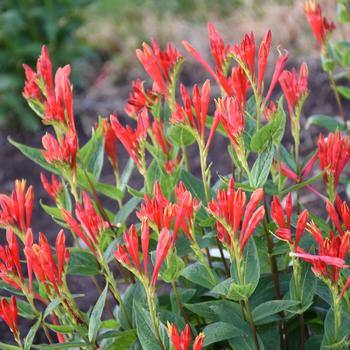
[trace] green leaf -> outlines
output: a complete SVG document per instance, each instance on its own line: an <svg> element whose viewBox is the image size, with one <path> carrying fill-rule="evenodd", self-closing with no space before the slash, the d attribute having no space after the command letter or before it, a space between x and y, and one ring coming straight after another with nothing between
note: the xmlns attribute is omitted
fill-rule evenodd
<svg viewBox="0 0 350 350"><path fill-rule="evenodd" d="M30 319L36 319L38 316L29 303L23 300L17 298L17 306L19 315L25 318Z"/></svg>
<svg viewBox="0 0 350 350"><path fill-rule="evenodd" d="M47 163L43 155L42 154L40 149L35 148L21 144L15 141L10 138L8 138L9 142L18 149L21 153L34 162L39 165L43 168L49 171L58 175L60 175L56 168Z"/></svg>
<svg viewBox="0 0 350 350"><path fill-rule="evenodd" d="M330 131L334 132L338 130L342 131L346 130L343 123L339 121L336 117L334 117L323 115L314 115L307 118L305 128L309 129L311 125L314 125L322 127Z"/></svg>
<svg viewBox="0 0 350 350"><path fill-rule="evenodd" d="M122 198L123 197L123 193L118 189L115 186L108 184L100 182L97 182L92 174L88 172L84 173L83 169L78 168L77 171L77 181L79 185L80 186L85 190L91 192L90 186L87 177L86 179L86 174L88 175L91 182L96 191L114 200L118 200Z"/></svg>
<svg viewBox="0 0 350 350"><path fill-rule="evenodd" d="M99 297L93 309L92 310L89 322L88 337L88 338L90 342L94 342L96 338L97 333L101 324L101 318L105 304L108 290L108 283Z"/></svg>
<svg viewBox="0 0 350 350"><path fill-rule="evenodd" d="M243 331L229 323L219 321L211 324L207 326L203 329L205 336L203 344L203 346L207 346L215 343L230 339L238 336L242 336L243 335Z"/></svg>
<svg viewBox="0 0 350 350"><path fill-rule="evenodd" d="M161 277L166 283L170 283L177 280L181 274L185 267L185 264L183 260L174 252L170 257L170 259L166 261L166 268L161 269L160 273Z"/></svg>
<svg viewBox="0 0 350 350"><path fill-rule="evenodd" d="M270 172L272 164L274 153L274 149L273 145L269 144L271 145L265 149L258 157L253 166L252 170L253 184L255 188L259 188L263 187L266 182Z"/></svg>
<svg viewBox="0 0 350 350"><path fill-rule="evenodd" d="M264 321L270 316L292 307L298 304L299 302L295 300L272 300L257 306L252 312L255 323L260 325L265 323Z"/></svg>
<svg viewBox="0 0 350 350"><path fill-rule="evenodd" d="M173 125L171 125L167 130L167 136L171 143L175 145L180 147L182 146L186 146L186 147L194 143L195 139L192 131L190 131L188 127L185 126L180 123L177 124Z"/></svg>
<svg viewBox="0 0 350 350"><path fill-rule="evenodd" d="M197 198L205 205L206 205L206 198L204 188L202 181L190 173L186 171L183 169L181 172L180 176L180 180L182 180L186 187L191 193L191 194Z"/></svg>
<svg viewBox="0 0 350 350"><path fill-rule="evenodd" d="M350 327L350 320L348 316L343 312L341 312L341 318L339 324L338 334L335 334L334 313L333 309L331 307L327 313L324 323L324 337L322 341L322 349L348 349L345 346Z"/></svg>
<svg viewBox="0 0 350 350"><path fill-rule="evenodd" d="M142 349L147 350L161 350L160 346L154 333L150 316L148 311L144 308L141 305L138 301L134 300L134 308L133 312L136 324L137 333L139 341L142 345Z"/></svg>
<svg viewBox="0 0 350 350"><path fill-rule="evenodd" d="M350 88L346 86L337 86L337 90L341 95L347 99L350 99Z"/></svg>
<svg viewBox="0 0 350 350"><path fill-rule="evenodd" d="M76 327L68 325L59 325L45 323L47 327L55 332L60 333L74 333L76 331Z"/></svg>
<svg viewBox="0 0 350 350"><path fill-rule="evenodd" d="M63 219L62 214L60 209L56 207L52 207L44 204L40 198L40 205L43 210L54 219L56 219L62 221L63 221Z"/></svg>
<svg viewBox="0 0 350 350"><path fill-rule="evenodd" d="M245 285L233 283L231 283L229 289L227 293L227 298L228 298L235 301L239 301L248 299L248 298L251 294L252 285L250 283Z"/></svg>
<svg viewBox="0 0 350 350"><path fill-rule="evenodd" d="M283 136L286 122L286 117L285 113L283 109L283 99L280 99L278 106L278 110L276 116L270 121L256 132L251 139L250 144L250 149L255 152L262 152L271 144L279 144Z"/></svg>
<svg viewBox="0 0 350 350"><path fill-rule="evenodd" d="M134 197L127 202L126 202L118 212L115 219L115 223L118 224L124 224L129 216L134 210L142 199Z"/></svg>
<svg viewBox="0 0 350 350"><path fill-rule="evenodd" d="M0 342L0 349L3 350L21 350L19 346L18 346L7 344Z"/></svg>
<svg viewBox="0 0 350 350"><path fill-rule="evenodd" d="M96 261L95 257L90 251L78 248L70 248L70 257L68 269L68 274L75 275L90 276L99 274L99 267Z"/></svg>
<svg viewBox="0 0 350 350"><path fill-rule="evenodd" d="M43 319L44 319L52 313L54 309L60 305L60 300L56 297L49 303L45 310L43 315Z"/></svg>
<svg viewBox="0 0 350 350"><path fill-rule="evenodd" d="M305 344L305 350L317 350L321 349L322 337L322 335L313 335L308 339L307 340Z"/></svg>
<svg viewBox="0 0 350 350"><path fill-rule="evenodd" d="M242 286L250 286L250 291L246 297L250 296L254 292L259 281L260 275L260 264L257 250L255 242L254 237L250 237L248 242L243 253L243 281ZM239 280L235 262L231 263L231 274L233 281L237 284L241 284L241 281Z"/></svg>
<svg viewBox="0 0 350 350"><path fill-rule="evenodd" d="M188 266L182 271L181 275L192 282L199 285L209 289L212 289L215 285L212 280L211 277L206 269L203 265L199 263L195 263Z"/></svg>
<svg viewBox="0 0 350 350"><path fill-rule="evenodd" d="M95 181L98 181L100 177L103 165L104 157L104 139L102 129L102 125L101 122L96 130L93 129L91 138L79 151L77 157L81 162L84 169L88 172L92 174Z"/></svg>
<svg viewBox="0 0 350 350"><path fill-rule="evenodd" d="M27 335L24 342L24 350L30 350L32 346L33 341L39 327L42 319L42 318L41 314L40 316L34 325L32 326Z"/></svg>
<svg viewBox="0 0 350 350"><path fill-rule="evenodd" d="M297 292L295 284L294 276L292 277L289 290L291 299L300 301L300 305L298 305L296 309L298 314L305 312L312 304L314 295L316 291L317 285L317 281L316 277L312 271L310 264L302 264L302 270L300 283L299 292ZM298 295L300 295L300 299L297 298Z"/></svg>
<svg viewBox="0 0 350 350"><path fill-rule="evenodd" d="M37 345L33 345L31 346L35 349L44 350L50 350L70 349L74 349L79 348L88 349L89 347L87 346L88 344L81 342L65 342L67 343L49 344Z"/></svg>
<svg viewBox="0 0 350 350"><path fill-rule="evenodd" d="M113 350L127 350L131 349L136 340L137 339L135 330L127 330L122 332L118 331L114 331L106 332L109 334L108 338L113 338L114 340L112 344L108 347L108 349ZM105 333L98 338L98 340L103 339L107 339L106 335L108 335Z"/></svg>
<svg viewBox="0 0 350 350"><path fill-rule="evenodd" d="M129 158L129 159L122 173L120 180L120 187L119 189L124 193L125 190L131 176L134 168L135 168L135 164L132 158Z"/></svg>

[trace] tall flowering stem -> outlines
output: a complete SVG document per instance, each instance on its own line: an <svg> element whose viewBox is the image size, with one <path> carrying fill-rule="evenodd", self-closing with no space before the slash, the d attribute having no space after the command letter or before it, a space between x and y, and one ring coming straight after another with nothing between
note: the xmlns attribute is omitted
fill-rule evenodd
<svg viewBox="0 0 350 350"><path fill-rule="evenodd" d="M238 276L238 280L241 285L245 285L244 274L244 259L243 252L249 239L264 217L265 211L263 206L257 207L263 196L263 190L259 189L252 193L250 200L246 204L246 194L240 188L236 191L234 187L235 183L233 178L231 178L228 185L228 189L220 190L217 195L217 199L213 199L208 205L207 211L215 217L219 239L224 245L230 253L231 262L235 261ZM256 329L253 318L249 301L245 298L243 316L245 316L251 327L254 337L256 348L259 349L259 344Z"/></svg>

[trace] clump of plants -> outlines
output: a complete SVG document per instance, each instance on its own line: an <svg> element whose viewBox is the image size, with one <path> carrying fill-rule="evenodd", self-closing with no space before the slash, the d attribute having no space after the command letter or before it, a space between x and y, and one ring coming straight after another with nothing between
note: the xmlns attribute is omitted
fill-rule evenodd
<svg viewBox="0 0 350 350"><path fill-rule="evenodd" d="M308 86L309 72L305 62L298 69L286 70L287 50L271 50L271 31L267 32L259 44L251 32L238 44L226 44L212 23L208 23L209 41L214 65L209 64L196 49L194 44L184 41L184 49L210 73L211 79L195 84L190 92L181 82L180 70L185 61L185 55L169 44L162 50L154 39L135 52L152 83L134 80L125 111L130 118L126 126L117 115L98 119L88 142L81 146L75 123L69 64L57 69L54 75L48 50L44 45L35 69L24 64L26 80L22 95L49 131L42 137L42 150L9 140L15 147L45 170L41 177L42 185L52 199L51 203L40 202L42 208L61 228L52 247L45 233L33 232L31 227L34 190L23 180L17 180L12 195L0 195L0 225L6 232L6 244L0 247L0 274L2 289L13 294L0 300L0 316L12 331L16 345L0 343L2 349L144 349L148 350L253 349L345 349L349 348L350 306L348 257L350 242L350 208L339 192L339 184L348 182L342 175L350 159L350 143L347 120L321 116L312 117L308 122L329 129L328 133L320 134L311 153L302 156L300 140L302 110L309 93ZM324 68L328 73L341 111L341 95L346 97L347 86L337 85L336 70L346 71L347 46L331 40L335 25L324 18L320 6L313 1L305 3L305 13L321 49ZM232 174L214 174L215 164L207 162L212 143L219 137L228 138L227 162L232 162ZM76 274L91 279L99 293L96 304L79 307L77 299L85 296L71 294L71 284ZM303 204L304 193L315 195L315 201L322 202L326 218ZM195 147L200 160L201 178L193 174L193 165L187 154L188 147ZM144 182L140 188L132 188L128 183L132 172L137 172ZM101 172L105 166L114 174L115 184L101 181ZM339 2L339 15L342 22L349 22L348 4ZM131 158L125 165L119 163L117 147L123 147ZM27 334L21 333L21 318L32 319L33 325ZM288 122L294 147L287 149L283 144ZM48 344L37 344L34 337L40 328L45 332ZM265 75L269 57L274 63L272 79L268 84ZM212 96L211 87L214 83L220 87L221 96ZM105 198L115 202L116 210L106 209ZM76 243L70 248L66 243L66 235L71 235Z"/></svg>

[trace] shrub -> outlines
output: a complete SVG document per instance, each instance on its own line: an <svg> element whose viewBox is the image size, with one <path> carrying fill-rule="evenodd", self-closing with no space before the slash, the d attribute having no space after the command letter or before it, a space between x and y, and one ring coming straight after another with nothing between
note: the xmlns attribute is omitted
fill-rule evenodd
<svg viewBox="0 0 350 350"><path fill-rule="evenodd" d="M332 130L326 135L320 134L315 151L302 156L300 150L300 121L303 105L308 95L308 68L304 62L298 71L285 69L289 52L280 50L276 56L272 81L266 85L264 77L271 46L271 32L267 32L257 48L253 33L245 35L240 44L226 45L219 32L209 23L209 39L214 62L214 69L189 42L182 42L185 49L204 67L221 90L222 96L217 96L213 115L208 115L213 104L210 80L194 85L191 92L177 82L184 55L169 43L163 51L154 40L135 52L152 81L152 88L148 90L140 80L134 81L125 112L136 121L136 126L123 125L117 115L99 119L89 141L81 147L75 124L69 65L59 68L53 77L48 49L44 46L35 71L25 64L26 79L23 95L44 124L53 129L42 137L43 149L36 149L10 140L22 153L52 174L50 179L43 173L40 180L55 205L41 204L44 211L61 227L52 248L45 234L33 235L31 224L34 196L32 186L26 187L26 180L16 181L12 195L0 195L0 226L6 230L7 244L0 247L0 275L4 288L17 295L0 300L0 314L11 330L17 345L0 344L5 349L83 349L165 349L188 350L193 337L193 348L272 349L344 349L349 347L349 276L347 263L350 241L349 206L340 196L339 183L344 182L341 176L350 158L350 141L347 131L347 122L324 116L313 117L310 122ZM334 26L322 17L321 8L313 2L307 2L305 12L321 48L323 62L333 60L332 69L325 65L341 109L340 90L333 75L334 64L344 66L332 49L337 44L330 39ZM229 141L228 156L235 171L212 181L212 165L207 162L213 141L220 135ZM80 309L68 283L75 274L92 278L100 292L96 304ZM306 208L301 199L305 192L310 192L321 202L328 216L327 221L311 208ZM189 147L196 148L200 160L201 180L191 173L192 165L186 154ZM106 153L116 184L107 184L100 179ZM18 315L36 321L24 339L20 333ZM119 166L116 144L121 144L131 158L123 168ZM134 169L143 178L143 187L135 189L127 185ZM290 152L283 146L288 118L294 146ZM43 327L50 344L33 344L38 327ZM103 197L116 201L117 212L105 208ZM107 295L112 296L116 305L110 317L102 312L110 308ZM75 238L75 247L67 247L64 229ZM100 289L96 276L103 280L105 287ZM117 263L118 273L112 270L112 262ZM320 191L315 187L317 182L323 182ZM279 84L283 92L276 99ZM346 15L340 11L342 21Z"/></svg>

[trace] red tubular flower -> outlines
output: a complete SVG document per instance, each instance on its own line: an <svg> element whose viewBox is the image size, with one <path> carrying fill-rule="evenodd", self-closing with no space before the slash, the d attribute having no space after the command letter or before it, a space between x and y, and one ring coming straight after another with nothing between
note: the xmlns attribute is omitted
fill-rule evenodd
<svg viewBox="0 0 350 350"><path fill-rule="evenodd" d="M156 249L156 257L153 271L152 275L151 284L154 288L155 287L157 280L159 271L162 264L168 253L171 246L172 238L171 240L171 235L168 229L167 228L163 228L160 233L158 239L158 243Z"/></svg>
<svg viewBox="0 0 350 350"><path fill-rule="evenodd" d="M239 240L240 252L242 254L246 244L252 234L263 218L265 213L263 206L257 207L263 195L263 190L259 189L253 192L247 206L246 203L246 195L240 188L235 192L234 185L234 179L231 177L227 190L223 189L218 192L217 199L213 199L208 205L207 210L216 218L217 222L218 236L219 240L227 244L232 249L233 240ZM240 233L238 236L238 232L242 221ZM227 232L228 227L231 232Z"/></svg>
<svg viewBox="0 0 350 350"><path fill-rule="evenodd" d="M274 72L271 80L270 85L265 98L265 102L267 103L270 98L275 87L285 67L286 63L288 59L288 51L284 49L284 55L280 52L279 51L279 56L276 62Z"/></svg>
<svg viewBox="0 0 350 350"><path fill-rule="evenodd" d="M209 22L208 27L209 38L211 51L213 58L216 64L216 71L223 72L224 66L226 62L228 53L231 49L229 45L225 45L220 33L216 29L213 24ZM199 52L194 49L191 44L186 41L182 41L182 43L185 48L192 56L196 60L202 65L215 80L219 81L217 75L205 59L201 56Z"/></svg>
<svg viewBox="0 0 350 350"><path fill-rule="evenodd" d="M350 209L346 202L344 200L344 203L338 195L336 198L336 205L337 211L339 214L347 230L350 230Z"/></svg>
<svg viewBox="0 0 350 350"><path fill-rule="evenodd" d="M145 91L143 84L143 82L139 79L132 82L132 92L130 92L128 101L124 109L126 114L130 116L136 116L142 108L149 108L153 106L157 102L158 98L157 93L152 90Z"/></svg>
<svg viewBox="0 0 350 350"><path fill-rule="evenodd" d="M155 40L152 40L152 47L145 43L142 44L143 50L139 49L136 50L136 55L140 62L143 66L145 70L154 82L153 90L165 96L169 94L168 88L171 81L171 76L176 65L182 60L182 56L179 51L172 47L170 43L167 44L165 50L161 51L158 44Z"/></svg>
<svg viewBox="0 0 350 350"><path fill-rule="evenodd" d="M61 125L66 129L71 129L75 130L71 84L69 78L71 71L70 64L58 69L53 80L51 60L46 46L42 46L41 54L37 61L37 72L34 72L28 65L23 65L25 72L26 80L22 95L31 103L35 100L36 104L42 105L44 111L43 118L43 124L50 124Z"/></svg>
<svg viewBox="0 0 350 350"><path fill-rule="evenodd" d="M188 325L187 323L184 329L180 335L178 330L174 324L172 324L168 323L167 328L168 334L174 348L174 350L190 350L191 334L189 323ZM200 333L195 339L193 345L193 350L201 350L202 348L203 341L204 337L204 333Z"/></svg>
<svg viewBox="0 0 350 350"><path fill-rule="evenodd" d="M32 186L28 187L26 192L26 180L16 180L15 184L15 188L12 192L11 197L4 194L0 194L0 226L4 228L11 228L24 234L30 226L34 199L34 194Z"/></svg>
<svg viewBox="0 0 350 350"><path fill-rule="evenodd" d="M322 10L319 4L314 0L310 0L305 2L304 9L305 14L315 37L318 43L322 47L325 43L327 34L331 32L336 28L333 22L328 22L327 18L322 16Z"/></svg>
<svg viewBox="0 0 350 350"><path fill-rule="evenodd" d="M78 146L78 141L77 134L73 130L69 130L59 141L50 133L46 133L42 138L42 142L44 149L42 153L46 161L56 167L61 167L65 170L70 169L73 173L74 178L76 174L76 161Z"/></svg>
<svg viewBox="0 0 350 350"><path fill-rule="evenodd" d="M220 120L224 127L237 153L240 154L243 152L242 145L242 137L244 129L244 115L238 100L232 97L224 97L216 101L216 109L215 113L216 117Z"/></svg>
<svg viewBox="0 0 350 350"><path fill-rule="evenodd" d="M350 278L349 276L345 284L344 283L344 287L343 287L339 296L339 301L342 298L349 287L350 285Z"/></svg>
<svg viewBox="0 0 350 350"><path fill-rule="evenodd" d="M102 119L102 128L104 137L105 147L105 151L112 166L114 170L115 169L117 168L117 138L115 133L112 127L110 122L106 119Z"/></svg>
<svg viewBox="0 0 350 350"><path fill-rule="evenodd" d="M67 223L70 228L89 248L95 255L96 251L95 246L99 244L103 231L107 229L109 226L108 222L104 221L98 213L94 207L88 194L85 191L83 194L83 205L77 202L75 213L78 221L74 219L74 218L70 212L62 208L62 214L64 219Z"/></svg>
<svg viewBox="0 0 350 350"><path fill-rule="evenodd" d="M159 232L164 228L170 229L174 218L173 243L175 242L179 229L182 229L190 240L193 240L192 234L193 220L196 212L199 210L200 204L196 198L193 198L192 194L186 189L185 185L181 182L179 184L175 189L175 194L176 200L175 204L171 203L162 193L159 182L157 180L154 185L153 195L153 199L150 199L148 195L145 195L144 201L141 205L141 210L136 214L141 221L147 221L153 228Z"/></svg>
<svg viewBox="0 0 350 350"><path fill-rule="evenodd" d="M153 195L153 200L146 194L144 198L144 203L141 204L140 210L136 213L138 217L142 222L146 220L155 229L160 232L162 228L170 228L172 220L175 214L174 207L172 203L164 196L161 190L160 185L158 181L154 182Z"/></svg>
<svg viewBox="0 0 350 350"><path fill-rule="evenodd" d="M28 265L30 265L29 269L33 271L38 281L42 282L49 291L49 286L53 287L56 293L60 293L60 287L64 281L63 280L63 273L69 261L69 251L65 245L65 237L62 229L58 234L56 240L56 248L57 264L55 261L50 246L46 237L43 233L39 233L39 240L38 244L33 244L33 239L32 234L28 236L24 250L27 260Z"/></svg>
<svg viewBox="0 0 350 350"><path fill-rule="evenodd" d="M194 86L192 92L192 102L184 85L181 84L180 89L181 94L183 103L183 108L178 105L176 107L176 111L172 114L171 121L172 124L180 123L187 124L192 128L197 130L204 143L205 135L206 119L210 101L210 81L206 80L201 89L201 91L196 83ZM195 116L193 115L193 111L195 112Z"/></svg>
<svg viewBox="0 0 350 350"><path fill-rule="evenodd" d="M287 101L290 116L293 124L294 111L295 107L303 96L305 96L308 92L308 68L306 63L302 63L299 74L299 79L294 67L291 72L286 70L280 75L279 82L283 91L285 97Z"/></svg>
<svg viewBox="0 0 350 350"><path fill-rule="evenodd" d="M197 199L193 197L191 193L187 190L183 182L180 182L178 186L175 189L176 202L175 207L175 221L173 235L173 244L177 237L178 229L182 228L185 233L190 240L193 241L193 234L192 230L193 226L193 221L195 214L200 208L200 204Z"/></svg>
<svg viewBox="0 0 350 350"><path fill-rule="evenodd" d="M249 34L245 34L245 35L240 45L241 46L235 45L232 50L233 54L239 58L244 64L248 69L250 72L251 77L254 79L255 56L255 40L254 35L255 34L251 33Z"/></svg>
<svg viewBox="0 0 350 350"><path fill-rule="evenodd" d="M299 245L300 240L305 230L309 217L308 211L305 209L299 214L296 226L296 231L294 243L292 238L291 231L291 219L293 203L292 202L292 196L290 192L286 198L285 205L285 209L286 215L284 215L284 211L280 202L277 196L274 196L271 206L271 217L278 227L275 233L278 238L282 240L286 241L293 245L294 252L296 251Z"/></svg>
<svg viewBox="0 0 350 350"><path fill-rule="evenodd" d="M313 236L318 245L318 254L316 255L309 254L302 251L297 254L292 255L297 256L312 264L313 272L318 276L322 276L327 279L328 279L333 283L338 283L340 272L341 269L347 267L344 260L349 252L350 242L350 232L347 232L342 235L336 236L334 235L333 231L330 231L329 238L324 238L316 225L312 222L308 224L308 230ZM331 269L327 268L331 266Z"/></svg>
<svg viewBox="0 0 350 350"><path fill-rule="evenodd" d="M162 150L165 156L169 157L169 152L171 151L172 147L172 146L168 141L166 138L165 133L164 126L164 122L157 119L155 119L152 124L152 130L156 141Z"/></svg>
<svg viewBox="0 0 350 350"><path fill-rule="evenodd" d="M323 176L325 182L327 186L332 186L335 191L339 182L339 178L344 168L350 159L350 140L348 136L343 137L339 131L335 133L329 133L328 137L325 139L324 135L320 134L318 141L318 157L320 162L320 166L323 171L327 170Z"/></svg>
<svg viewBox="0 0 350 350"><path fill-rule="evenodd" d="M51 175L51 184L49 181L43 173L41 173L40 176L41 181L43 186L45 190L52 198L56 203L60 200L58 198L60 194L63 190L63 186L61 181L59 181L55 175Z"/></svg>
<svg viewBox="0 0 350 350"><path fill-rule="evenodd" d="M141 145L146 139L147 135L147 131L149 124L149 119L147 109L143 108L138 115L137 127L134 131L130 126L123 127L119 121L117 115L111 115L110 119L112 127L118 139L123 145L126 150L135 162L138 168L140 168L141 149Z"/></svg>
<svg viewBox="0 0 350 350"><path fill-rule="evenodd" d="M258 92L260 95L261 91L264 78L267 62L270 51L271 41L271 31L269 30L266 34L260 45L258 56Z"/></svg>
<svg viewBox="0 0 350 350"><path fill-rule="evenodd" d="M23 283L24 279L23 277L20 259L19 250L17 239L15 235L11 229L7 229L6 234L7 246L0 246L0 278L6 283L17 289L21 289L20 283Z"/></svg>
<svg viewBox="0 0 350 350"><path fill-rule="evenodd" d="M125 231L123 236L125 245L126 246L118 245L117 249L114 253L115 258L123 265L127 268L133 269L137 271L145 277L148 278L148 265L149 243L149 228L148 223L144 221L141 227L141 242L143 257L143 269L141 268L141 264L139 254L139 247L138 238L135 226L133 225L130 226L129 231Z"/></svg>
<svg viewBox="0 0 350 350"><path fill-rule="evenodd" d="M7 301L7 299L3 298L0 299L0 316L8 326L13 334L14 334L15 339L19 337L18 319L18 312L16 298L17 297L11 296L10 302Z"/></svg>
<svg viewBox="0 0 350 350"><path fill-rule="evenodd" d="M135 273L136 271L138 277L144 277L149 280L148 271L149 238L149 227L147 221L143 221L141 228L141 242L143 257L143 268L142 270L139 254L139 247L138 238L135 226L132 224L129 230L124 232L124 239L125 247L119 244L117 249L114 253L115 258L123 265ZM151 279L151 286L155 287L160 268L171 247L171 236L168 229L164 228L161 231L158 238L158 242L156 250L156 257L153 271Z"/></svg>

